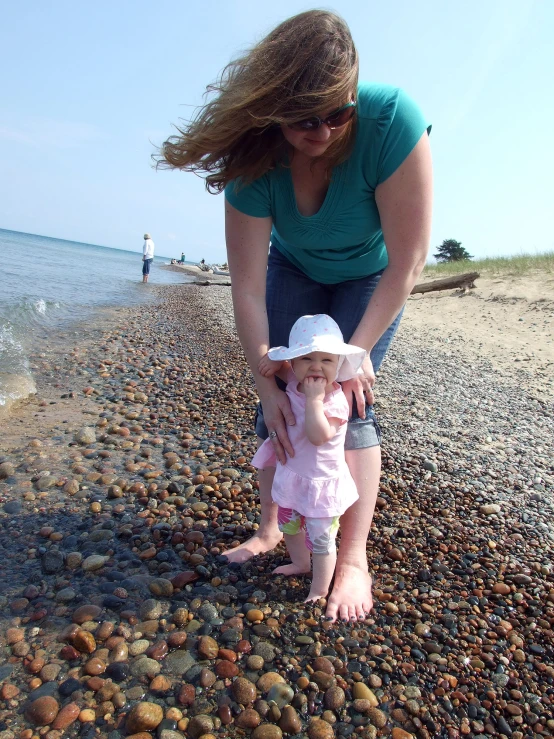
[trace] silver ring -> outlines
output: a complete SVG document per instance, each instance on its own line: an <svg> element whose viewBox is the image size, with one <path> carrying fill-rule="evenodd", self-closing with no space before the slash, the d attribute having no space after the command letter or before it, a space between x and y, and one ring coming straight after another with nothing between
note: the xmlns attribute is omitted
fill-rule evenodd
<svg viewBox="0 0 554 739"><path fill-rule="evenodd" d="M269 438L273 440L273 439L277 438L277 433L276 431L273 431L269 432Z"/></svg>

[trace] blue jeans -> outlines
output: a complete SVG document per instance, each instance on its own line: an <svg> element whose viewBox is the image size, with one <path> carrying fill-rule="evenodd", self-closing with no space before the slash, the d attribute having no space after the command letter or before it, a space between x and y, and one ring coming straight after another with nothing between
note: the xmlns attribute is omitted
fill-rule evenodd
<svg viewBox="0 0 554 739"><path fill-rule="evenodd" d="M340 327L345 341L349 342L363 315L383 271L367 277L331 285L322 284L312 280L295 266L272 245L269 255L266 292L270 347L288 346L290 330L297 319L304 315L323 313L330 315ZM372 447L380 444L381 434L372 406L366 404L365 419L360 418L353 402L353 414L348 423L345 445L346 450ZM370 356L376 374L397 329L402 315L402 310L372 349ZM258 405L256 417L256 434L263 439L268 438L268 432L264 422L262 407Z"/></svg>
<svg viewBox="0 0 554 739"><path fill-rule="evenodd" d="M142 274L145 275L149 275L150 271L150 268L153 260L151 257L150 259L146 259L143 261Z"/></svg>

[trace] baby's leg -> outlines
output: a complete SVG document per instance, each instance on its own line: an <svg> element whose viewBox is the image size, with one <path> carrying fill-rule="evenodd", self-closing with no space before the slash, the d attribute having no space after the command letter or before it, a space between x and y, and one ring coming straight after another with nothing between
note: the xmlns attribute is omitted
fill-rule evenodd
<svg viewBox="0 0 554 739"><path fill-rule="evenodd" d="M295 510L278 507L278 522L279 528L284 534L285 541L292 564L279 567L274 570L273 574L293 575L309 573L311 568L310 553L306 545L306 537L303 518Z"/></svg>
<svg viewBox="0 0 554 739"><path fill-rule="evenodd" d="M337 557L336 546L336 537L339 526L339 516L332 518L306 519L308 546L312 551L313 573L311 589L305 602L313 601L327 596L335 569Z"/></svg>

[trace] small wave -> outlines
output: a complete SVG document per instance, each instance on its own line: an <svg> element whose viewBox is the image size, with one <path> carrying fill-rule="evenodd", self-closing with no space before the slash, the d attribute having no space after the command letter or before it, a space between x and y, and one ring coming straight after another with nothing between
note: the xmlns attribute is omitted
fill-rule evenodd
<svg viewBox="0 0 554 739"><path fill-rule="evenodd" d="M11 407L16 403L36 393L36 387L33 378L29 375L25 374L21 375L0 372L0 417L8 413Z"/></svg>
<svg viewBox="0 0 554 739"><path fill-rule="evenodd" d="M47 309L47 304L45 300L41 298L35 302L34 306L37 312L41 314L45 314Z"/></svg>

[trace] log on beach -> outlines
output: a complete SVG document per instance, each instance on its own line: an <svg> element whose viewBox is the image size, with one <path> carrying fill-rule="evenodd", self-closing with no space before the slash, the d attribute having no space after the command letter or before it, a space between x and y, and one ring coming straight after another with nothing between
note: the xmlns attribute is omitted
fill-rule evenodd
<svg viewBox="0 0 554 739"><path fill-rule="evenodd" d="M411 294L427 293L434 291L446 290L456 288L470 288L475 286L474 281L481 276L479 272L471 272L455 276L440 279L425 283L418 284L412 289Z"/></svg>

